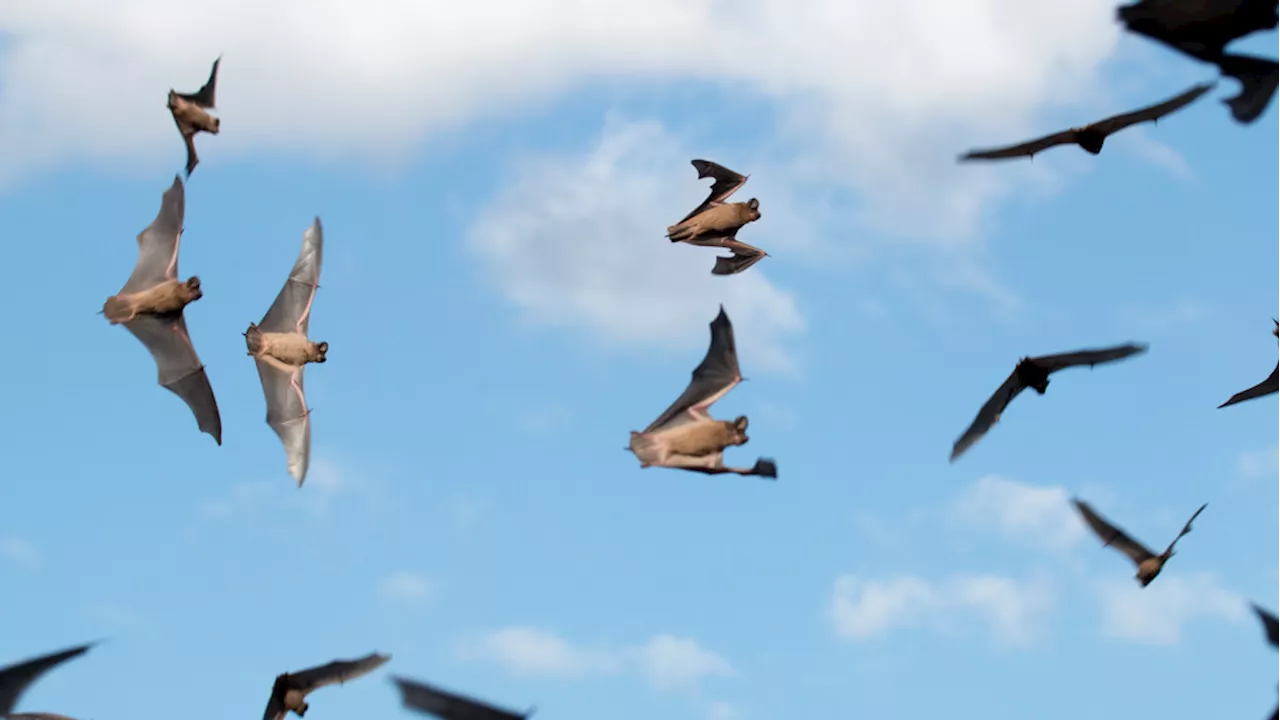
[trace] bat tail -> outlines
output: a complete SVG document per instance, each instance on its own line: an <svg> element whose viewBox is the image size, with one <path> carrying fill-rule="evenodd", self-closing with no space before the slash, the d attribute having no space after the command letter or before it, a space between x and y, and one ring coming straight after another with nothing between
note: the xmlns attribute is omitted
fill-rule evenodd
<svg viewBox="0 0 1280 720"><path fill-rule="evenodd" d="M132 317L133 313L131 304L127 300L123 300L116 296L111 296L106 301L100 313L106 317L113 325L127 321Z"/></svg>
<svg viewBox="0 0 1280 720"><path fill-rule="evenodd" d="M263 335L255 323L251 323L249 327L244 334L247 348L250 354L255 355L259 354L263 348Z"/></svg>

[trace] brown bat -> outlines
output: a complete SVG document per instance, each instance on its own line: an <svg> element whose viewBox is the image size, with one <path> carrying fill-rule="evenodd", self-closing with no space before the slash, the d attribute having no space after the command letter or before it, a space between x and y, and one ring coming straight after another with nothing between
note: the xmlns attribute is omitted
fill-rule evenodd
<svg viewBox="0 0 1280 720"><path fill-rule="evenodd" d="M532 709L522 714L499 708L490 704L419 682L400 677L392 676L392 680L398 686L404 707L445 720L527 720L536 710Z"/></svg>
<svg viewBox="0 0 1280 720"><path fill-rule="evenodd" d="M0 668L0 717L15 718L58 718L63 717L44 713L30 713L16 714L12 712L21 696L37 679L57 665L84 654L97 643L89 643L28 660L6 667Z"/></svg>
<svg viewBox="0 0 1280 720"><path fill-rule="evenodd" d="M1076 144L1091 154L1096 155L1100 153L1107 137L1133 125L1149 121L1154 122L1188 105L1213 88L1216 84L1210 83L1195 86L1179 95L1154 105L1131 112L1118 115L1081 127L1077 127L1019 144L1002 148L971 151L960 158L961 162L972 160L994 160L1015 158L1023 156L1032 157L1036 154L1054 146Z"/></svg>
<svg viewBox="0 0 1280 720"><path fill-rule="evenodd" d="M1218 409L1268 395L1277 393L1280 389L1280 361L1278 361L1277 366L1267 378L1256 385L1235 394L1227 401L1220 405ZM1272 334L1280 338L1280 323L1273 320L1277 324Z"/></svg>
<svg viewBox="0 0 1280 720"><path fill-rule="evenodd" d="M167 106L184 140L187 154L186 173L188 178L199 161L194 141L195 134L202 132L217 135L220 130L220 119L211 115L207 110L216 108L216 87L218 70L221 58L219 57L213 64L209 79L199 91L193 94L178 93L174 89L169 90Z"/></svg>
<svg viewBox="0 0 1280 720"><path fill-rule="evenodd" d="M322 687L335 684L342 684L372 672L390 660L390 656L373 653L365 657L351 660L336 660L328 664L292 673L284 673L276 677L267 707L262 720L283 720L290 711L299 717L304 717L309 707L306 698L310 693Z"/></svg>
<svg viewBox="0 0 1280 720"><path fill-rule="evenodd" d="M320 275L324 235L318 216L305 233L298 258L284 286L260 323L250 325L244 334L249 355L254 357L267 403L267 422L277 434L285 448L290 473L301 488L308 468L311 429L304 391L303 375L307 363L325 363L328 342L313 343L308 337L309 321Z"/></svg>
<svg viewBox="0 0 1280 720"><path fill-rule="evenodd" d="M629 449L640 460L642 468L654 466L688 470L708 474L734 473L777 479L777 468L774 460L761 458L749 469L723 466L723 450L730 446L742 445L748 442L746 415L731 421L715 421L708 413L710 406L724 396L742 380L738 364L732 326L722 306L719 313L710 325L712 342L701 364L693 371L692 380L680 397L641 433L632 432Z"/></svg>
<svg viewBox="0 0 1280 720"><path fill-rule="evenodd" d="M1136 580L1144 587L1148 586L1160 573L1164 565L1174 554L1174 546L1179 539L1190 532L1192 528L1192 521L1207 507L1207 503L1201 506L1186 523L1181 531L1161 554L1157 555L1101 516L1086 503L1073 497L1073 503L1090 528L1104 542L1104 546L1112 546L1129 557L1137 566Z"/></svg>
<svg viewBox="0 0 1280 720"><path fill-rule="evenodd" d="M712 177L714 181L707 199L675 225L668 227L666 236L673 242L683 242L700 247L724 247L733 253L731 257L718 256L711 274L730 275L743 272L768 255L764 251L736 240L736 234L743 226L760 218L759 203L755 197L744 203L730 203L726 200L743 185L748 178L713 162L695 158L692 162L700 179Z"/></svg>
<svg viewBox="0 0 1280 720"><path fill-rule="evenodd" d="M984 436L999 420L1005 409L1028 386L1041 395L1046 393L1050 374L1074 366L1092 366L1117 361L1146 351L1147 346L1131 343L1110 348L1081 350L1062 354L1022 358L1010 375L982 407L972 423L954 444L950 459L951 463Z"/></svg>
<svg viewBox="0 0 1280 720"><path fill-rule="evenodd" d="M137 236L139 256L131 275L119 293L108 298L101 312L112 325L121 324L143 343L151 353L159 371L158 383L183 399L194 415L200 429L221 444L221 424L219 411L209 380L192 344L185 321L184 308L202 297L199 277L191 276L185 282L178 279L178 258L185 206L184 186L176 175L172 186L164 193L160 210L153 222Z"/></svg>

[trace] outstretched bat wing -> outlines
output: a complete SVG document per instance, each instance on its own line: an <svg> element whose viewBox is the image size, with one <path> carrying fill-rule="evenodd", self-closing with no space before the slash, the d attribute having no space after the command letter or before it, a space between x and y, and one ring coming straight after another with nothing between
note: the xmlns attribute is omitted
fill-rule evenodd
<svg viewBox="0 0 1280 720"><path fill-rule="evenodd" d="M1161 43L1198 59L1209 61L1220 53L1225 46L1235 40L1261 30L1274 29L1278 26L1275 0L1143 0L1117 9L1117 15L1130 31Z"/></svg>
<svg viewBox="0 0 1280 720"><path fill-rule="evenodd" d="M340 684L350 681L372 672L386 663L392 658L388 655L381 655L376 652L367 656L351 660L337 660L327 664L290 674L290 685L306 694L326 685Z"/></svg>
<svg viewBox="0 0 1280 720"><path fill-rule="evenodd" d="M210 75L206 83L195 94L186 94L178 93L178 96L185 100L205 109L211 109L216 107L216 92L217 76L221 58L220 56L213 63Z"/></svg>
<svg viewBox="0 0 1280 720"><path fill-rule="evenodd" d="M520 714L493 706L487 703L454 693L420 682L394 676L392 680L398 686L404 707L434 716L443 720L526 720L532 713Z"/></svg>
<svg viewBox="0 0 1280 720"><path fill-rule="evenodd" d="M998 421L1001 415L1015 397L1027 387L1021 383L1015 370L1001 385L982 407L971 424L954 443L949 461L954 462L957 458L984 436Z"/></svg>
<svg viewBox="0 0 1280 720"><path fill-rule="evenodd" d="M18 700L28 687L43 674L59 664L86 653L94 644L90 643L56 652L40 657L28 660L0 669L0 716L11 712Z"/></svg>
<svg viewBox="0 0 1280 720"><path fill-rule="evenodd" d="M184 140L187 157L185 167L186 176L189 178L191 174L199 162L199 158L195 143L196 129L179 121L175 116L175 122Z"/></svg>
<svg viewBox="0 0 1280 720"><path fill-rule="evenodd" d="M163 195L160 209L153 222L137 236L138 256L134 269L120 293L125 294L140 292L177 277L178 253L183 226L185 206L185 190L180 178L175 176L173 184Z"/></svg>
<svg viewBox="0 0 1280 720"><path fill-rule="evenodd" d="M973 160L991 160L1006 159L1026 156L1030 157L1049 148L1059 145L1068 145L1076 143L1076 130L1066 130L1039 138L1007 147L970 151L960 158L961 162Z"/></svg>
<svg viewBox="0 0 1280 720"><path fill-rule="evenodd" d="M320 274L323 248L323 230L318 216L305 232L299 256L283 288L258 326L261 331L279 333L298 332L306 336L309 326L309 320Z"/></svg>
<svg viewBox="0 0 1280 720"><path fill-rule="evenodd" d="M1235 120L1242 124L1248 124L1258 119L1269 105L1276 92L1280 77L1280 64L1273 60L1238 54L1222 54L1217 61L1222 74L1235 78L1241 83L1241 90L1238 95L1223 101L1230 109Z"/></svg>
<svg viewBox="0 0 1280 720"><path fill-rule="evenodd" d="M1221 409L1236 404L1268 395L1277 393L1280 389L1280 362L1267 379L1252 387L1237 393L1217 408Z"/></svg>
<svg viewBox="0 0 1280 720"><path fill-rule="evenodd" d="M753 251L741 252L734 250L732 256L717 256L715 264L712 270L712 275L731 275L743 272L765 257L765 253L760 251ZM734 237L727 240L733 241Z"/></svg>
<svg viewBox="0 0 1280 720"><path fill-rule="evenodd" d="M1196 85L1178 95L1158 103L1134 111L1113 116L1091 124L1088 128L1104 135L1110 135L1133 125L1149 121L1154 122L1190 104L1215 87L1217 83L1205 83Z"/></svg>
<svg viewBox="0 0 1280 720"><path fill-rule="evenodd" d="M702 361L693 372L691 382L675 402L643 431L646 433L677 426L693 419L697 416L705 416L708 408L738 384L742 379L738 363L732 325L722 305L718 314L710 325L711 341L707 353Z"/></svg>
<svg viewBox="0 0 1280 720"><path fill-rule="evenodd" d="M1262 624L1268 640L1273 647L1276 647L1278 643L1278 623L1277 616L1256 604L1251 604L1252 608Z"/></svg>
<svg viewBox="0 0 1280 720"><path fill-rule="evenodd" d="M1126 555L1136 564L1140 564L1144 561L1156 557L1154 553L1101 516L1088 504L1078 499L1073 499L1073 503L1087 524L1092 530L1103 542L1105 546L1112 546Z"/></svg>
<svg viewBox="0 0 1280 720"><path fill-rule="evenodd" d="M757 476L777 480L777 465L773 459L759 457L753 467L749 470L744 470L728 468L721 465L714 468L700 467L681 467L678 469L710 475L733 473L751 476Z"/></svg>
<svg viewBox="0 0 1280 720"><path fill-rule="evenodd" d="M724 202L747 181L747 177L726 168L716 163L701 159L695 159L690 162L697 169L699 179L710 177L715 178L709 194L705 201L681 220L683 222L701 213L713 204Z"/></svg>
<svg viewBox="0 0 1280 720"><path fill-rule="evenodd" d="M1093 366L1117 361L1146 351L1149 347L1143 344L1130 343L1107 348L1087 349L1072 352L1031 358L1032 362L1050 373L1076 366Z"/></svg>
<svg viewBox="0 0 1280 720"><path fill-rule="evenodd" d="M219 410L209 381L191 341L183 313L167 316L139 315L123 325L146 346L158 367L158 383L178 396L188 405L196 420L201 431L209 434L221 445L221 426Z"/></svg>
<svg viewBox="0 0 1280 720"><path fill-rule="evenodd" d="M1178 541L1192 530L1192 523L1199 514L1207 507L1207 502L1201 506L1197 510L1185 524L1183 528L1177 536L1173 540L1166 549L1166 553L1171 553L1174 547Z"/></svg>
<svg viewBox="0 0 1280 720"><path fill-rule="evenodd" d="M303 483L308 469L311 429L304 388L304 367L290 367L270 358L254 357L267 405L267 422L277 435L285 448L289 472L300 487Z"/></svg>

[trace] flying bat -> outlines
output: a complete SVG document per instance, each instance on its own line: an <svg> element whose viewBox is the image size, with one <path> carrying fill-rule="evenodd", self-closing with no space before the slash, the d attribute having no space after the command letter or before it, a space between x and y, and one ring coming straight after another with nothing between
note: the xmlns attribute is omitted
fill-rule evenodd
<svg viewBox="0 0 1280 720"><path fill-rule="evenodd" d="M1254 611L1261 621L1268 640L1272 647L1276 649L1278 637L1277 616L1255 604L1251 604ZM1280 705L1278 705L1271 716L1272 720L1277 720L1277 715L1280 714Z"/></svg>
<svg viewBox="0 0 1280 720"><path fill-rule="evenodd" d="M216 108L216 87L218 70L221 58L219 57L213 64L209 78L199 91L193 94L179 93L172 89L169 92L167 106L184 140L187 154L186 173L188 178L199 161L194 141L195 135L201 132L217 135L220 130L220 119L211 115L207 110Z"/></svg>
<svg viewBox="0 0 1280 720"><path fill-rule="evenodd" d="M306 697L315 690L329 685L345 683L372 672L390 660L391 656L373 653L362 658L351 660L336 660L328 664L292 673L282 673L276 679L262 720L284 720L289 710L299 717L304 717L309 707Z"/></svg>
<svg viewBox="0 0 1280 720"><path fill-rule="evenodd" d="M1028 386L1041 395L1045 394L1052 373L1075 366L1093 366L1117 361L1146 351L1147 345L1129 344L1099 349L1087 349L1061 354L1022 358L1009 376L982 407L971 424L954 444L950 459L951 463L979 440L999 421L1004 410Z"/></svg>
<svg viewBox="0 0 1280 720"><path fill-rule="evenodd" d="M1279 20L1276 0L1143 0L1117 8L1117 17L1131 31L1198 59L1211 61L1222 54L1226 46L1235 40L1259 31L1275 29Z"/></svg>
<svg viewBox="0 0 1280 720"><path fill-rule="evenodd" d="M1228 401L1217 407L1220 409L1249 400L1277 393L1280 389L1280 361L1268 378L1254 386L1235 394ZM1280 322L1277 322L1273 334L1280 338Z"/></svg>
<svg viewBox="0 0 1280 720"><path fill-rule="evenodd" d="M1076 144L1091 154L1096 155L1100 153L1107 137L1130 126L1149 121L1154 122L1190 104L1214 87L1215 83L1199 84L1172 98L1138 110L1118 115L1081 127L1077 127L1019 144L1002 148L971 151L960 158L961 162L973 160L995 160L1015 158L1023 156L1032 157L1036 154L1054 146Z"/></svg>
<svg viewBox="0 0 1280 720"><path fill-rule="evenodd" d="M318 216L305 233L298 258L284 286L260 323L250 325L244 334L249 355L254 357L267 404L267 422L280 438L286 453L289 472L301 488L308 469L311 429L304 391L304 371L307 363L325 363L328 342L313 343L308 337L308 327L321 269L323 234Z"/></svg>
<svg viewBox="0 0 1280 720"><path fill-rule="evenodd" d="M393 676L392 680L398 686L404 707L445 720L527 720L534 712L534 708L522 714L499 708L484 702L419 682L400 677Z"/></svg>
<svg viewBox="0 0 1280 720"><path fill-rule="evenodd" d="M1087 524L1106 546L1112 546L1129 557L1137 567L1136 579L1144 588L1158 576L1166 562L1174 555L1174 546L1179 539L1190 532L1195 518L1207 507L1207 503L1201 506L1186 523L1178 535L1161 554L1157 555L1098 514L1093 508L1083 501L1073 498L1073 503Z"/></svg>
<svg viewBox="0 0 1280 720"><path fill-rule="evenodd" d="M185 321L184 308L203 296L198 276L192 276L185 281L178 280L178 258L185 206L184 186L176 175L172 186L164 193L158 216L137 237L139 255L131 275L119 293L108 298L101 312L112 325L121 324L143 343L151 353L159 371L158 383L178 396L189 406L201 431L209 434L221 445L221 424L219 411L209 380L193 346Z"/></svg>
<svg viewBox="0 0 1280 720"><path fill-rule="evenodd" d="M0 669L0 717L20 718L19 717L49 716L43 713L12 714L13 709L22 695L37 679L57 665L86 653L96 643L89 643L28 660Z"/></svg>
<svg viewBox="0 0 1280 720"><path fill-rule="evenodd" d="M1230 109L1233 117L1240 124L1249 124L1261 116L1275 95L1280 78L1280 65L1276 61L1249 55L1225 53L1218 58L1217 63L1223 75L1233 77L1241 83L1241 89L1238 95L1223 101Z"/></svg>
<svg viewBox="0 0 1280 720"><path fill-rule="evenodd" d="M653 466L682 469L709 474L735 473L741 475L756 475L776 480L777 468L774 460L760 458L751 469L727 467L723 465L723 452L726 447L747 444L748 417L740 416L733 421L716 421L708 414L709 408L737 385L742 379L738 363L732 325L722 306L717 316L710 325L711 341L706 356L693 372L691 381L681 396L641 433L632 431L629 449L640 460L642 469Z"/></svg>
<svg viewBox="0 0 1280 720"><path fill-rule="evenodd" d="M732 257L718 256L711 274L730 275L743 272L768 255L764 251L736 240L736 233L747 224L761 218L758 199L752 198L744 203L730 203L726 201L749 179L716 163L696 158L691 163L697 171L699 179L711 177L714 181L707 199L675 225L668 227L666 236L673 242L683 242L700 247L722 247L732 251Z"/></svg>

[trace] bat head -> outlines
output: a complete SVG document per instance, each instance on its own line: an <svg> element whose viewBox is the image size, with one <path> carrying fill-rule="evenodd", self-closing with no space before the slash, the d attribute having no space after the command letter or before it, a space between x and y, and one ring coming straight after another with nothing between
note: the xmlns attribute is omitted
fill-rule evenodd
<svg viewBox="0 0 1280 720"><path fill-rule="evenodd" d="M203 294L200 285L200 281L198 276L191 276L183 285L187 301L192 302L201 298Z"/></svg>
<svg viewBox="0 0 1280 720"><path fill-rule="evenodd" d="M175 90L170 89L167 100L167 107L171 110L176 109L178 105L178 95Z"/></svg>
<svg viewBox="0 0 1280 720"><path fill-rule="evenodd" d="M1028 357L1024 357L1019 363L1016 368L1019 379L1024 385L1033 389L1039 394L1044 395L1050 380L1047 372L1035 363Z"/></svg>
<svg viewBox="0 0 1280 720"><path fill-rule="evenodd" d="M218 134L220 130L220 118L216 117L211 117L211 132L214 134Z"/></svg>
<svg viewBox="0 0 1280 720"><path fill-rule="evenodd" d="M759 201L755 198L750 198L747 203L747 207L749 211L749 216L751 221L757 220L761 217L761 213L759 211Z"/></svg>
<svg viewBox="0 0 1280 720"><path fill-rule="evenodd" d="M320 363L326 362L326 355L329 345L327 342L315 343L315 356L313 362Z"/></svg>
<svg viewBox="0 0 1280 720"><path fill-rule="evenodd" d="M749 439L746 433L748 426L748 420L746 416L739 416L732 422L733 437L732 441L734 445L742 445L747 443Z"/></svg>

